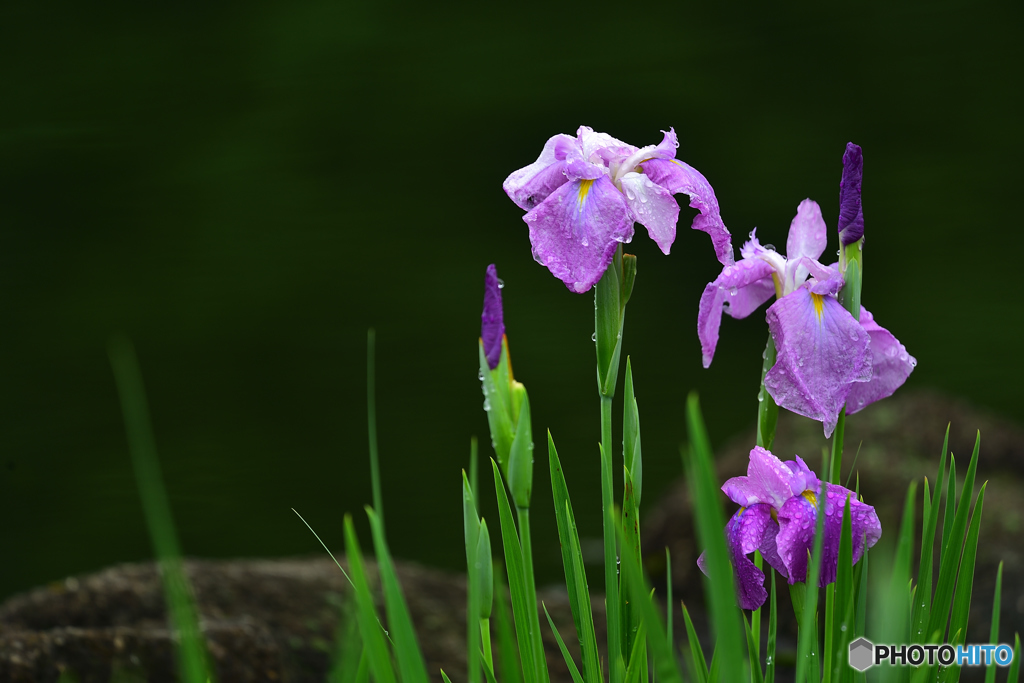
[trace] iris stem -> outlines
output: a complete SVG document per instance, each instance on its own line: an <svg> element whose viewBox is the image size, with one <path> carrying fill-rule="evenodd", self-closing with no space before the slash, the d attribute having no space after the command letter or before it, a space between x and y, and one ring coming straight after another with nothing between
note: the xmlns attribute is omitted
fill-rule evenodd
<svg viewBox="0 0 1024 683"><path fill-rule="evenodd" d="M612 457L612 396L601 396L601 473L606 595L606 611L608 628L609 680L613 683L620 683L624 674L622 663L618 585L618 557L616 545Z"/></svg>
<svg viewBox="0 0 1024 683"><path fill-rule="evenodd" d="M844 407L839 413L836 426L833 434L831 460L829 475L829 482L833 484L841 484L840 475L842 462L846 412Z"/></svg>
<svg viewBox="0 0 1024 683"><path fill-rule="evenodd" d="M487 665L493 672L493 660L490 633L490 626L488 618L481 618L479 626L482 643L483 655Z"/></svg>
<svg viewBox="0 0 1024 683"><path fill-rule="evenodd" d="M768 372L775 364L777 355L774 339L769 335L764 354L760 386L758 396L757 445L767 450L771 449L775 435L778 419L778 406L772 397L767 391L765 385L765 377Z"/></svg>

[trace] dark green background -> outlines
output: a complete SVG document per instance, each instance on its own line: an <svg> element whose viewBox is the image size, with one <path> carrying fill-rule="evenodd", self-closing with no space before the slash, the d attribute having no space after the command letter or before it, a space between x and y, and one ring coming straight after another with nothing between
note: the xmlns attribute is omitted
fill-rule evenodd
<svg viewBox="0 0 1024 683"><path fill-rule="evenodd" d="M170 495L186 553L214 557L315 553L319 547L288 509L298 508L333 547L341 548L342 515L369 502L365 404L365 330L378 328L380 442L389 529L395 554L451 569L462 566L459 478L471 434L486 435L475 355L484 268L495 261L505 282L506 319L516 374L529 387L537 442L535 545L542 581L559 577L542 436L551 427L566 467L583 536L600 535L592 297L572 294L532 259L522 214L499 189L506 174L534 160L547 137L586 124L636 145L656 143L670 125L680 134L679 155L711 180L736 241L757 225L762 241L782 245L798 202L813 197L834 229L843 145L856 140L865 152L866 304L920 361L907 387L930 387L961 396L1017 421L1023 418L1020 272L1022 5L970 2L795 4L770 10L761 3L457 3L331 2L162 5L155 3L7 3L0 14L0 595L150 553L105 349L110 334L121 330L137 343ZM740 322L726 318L714 366L703 371L695 328L697 297L719 268L707 237L686 228L693 211L685 209L672 255L663 257L641 227L630 249L640 260L623 350L633 357L642 423L647 504L680 472L681 409L687 391L700 389L712 436L718 442L752 425L765 324L762 313Z"/></svg>

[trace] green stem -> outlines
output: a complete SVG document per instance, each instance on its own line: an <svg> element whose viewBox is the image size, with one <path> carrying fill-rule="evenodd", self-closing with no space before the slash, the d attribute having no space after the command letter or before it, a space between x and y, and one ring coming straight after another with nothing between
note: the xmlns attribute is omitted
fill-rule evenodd
<svg viewBox="0 0 1024 683"><path fill-rule="evenodd" d="M532 556L532 548L529 515L529 508L517 507L517 515L526 582L527 595L532 606L529 612L530 629L532 633L532 644L535 656L534 660L536 671L535 680L544 683L548 683L548 675L542 640L537 602Z"/></svg>
<svg viewBox="0 0 1024 683"><path fill-rule="evenodd" d="M624 674L622 663L618 585L618 558L616 539L614 504L612 455L613 451L612 438L612 396L601 396L601 464L602 498L605 567L606 609L608 629L609 673L611 683L620 683Z"/></svg>
<svg viewBox="0 0 1024 683"><path fill-rule="evenodd" d="M843 448L845 425L845 406L839 413L836 426L833 434L831 460L829 482L833 484L841 484L840 476L843 452Z"/></svg>
<svg viewBox="0 0 1024 683"><path fill-rule="evenodd" d="M778 406L765 387L765 377L768 372L775 364L777 355L774 339L769 335L763 358L761 381L758 396L757 445L770 451L775 436L778 418Z"/></svg>
<svg viewBox="0 0 1024 683"><path fill-rule="evenodd" d="M493 660L491 644L489 618L481 618L479 623L483 654L487 665L493 672Z"/></svg>

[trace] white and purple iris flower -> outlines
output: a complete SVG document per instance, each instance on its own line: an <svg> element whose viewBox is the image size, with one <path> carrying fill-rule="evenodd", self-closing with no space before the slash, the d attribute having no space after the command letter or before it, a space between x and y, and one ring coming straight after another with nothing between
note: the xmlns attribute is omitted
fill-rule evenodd
<svg viewBox="0 0 1024 683"><path fill-rule="evenodd" d="M755 610L765 602L764 574L747 556L758 549L766 561L792 584L806 580L808 552L812 550L817 516L822 510L826 516L823 524L822 557L818 586L826 586L836 580L844 505L849 497L853 549L852 562L856 565L866 549L875 545L881 535L881 526L873 507L858 501L855 493L839 485L828 485L824 502L818 500L821 482L798 455L794 461L782 462L770 452L756 446L750 453L747 475L730 479L721 487L728 497L741 507L727 523L725 532L735 575L738 601L742 609ZM698 560L701 570L708 574L703 553Z"/></svg>
<svg viewBox="0 0 1024 683"><path fill-rule="evenodd" d="M807 198L800 204L789 230L785 256L758 242L754 231L741 250L741 261L724 267L719 277L705 288L699 304L698 331L705 368L711 364L717 344L722 311L739 320L749 315L774 294L778 299L767 311L767 321L777 352L777 361L764 377L765 388L780 407L822 422L826 438L832 434L844 404L848 415L857 412L867 405L892 394L907 378L917 362L897 339L874 321L872 314L862 307L859 322L835 298L845 282L836 265L825 266L818 261L826 246L826 227L817 203ZM863 236L863 220L860 210L860 148L851 144L857 154L845 154L841 196L841 238L845 247Z"/></svg>
<svg viewBox="0 0 1024 683"><path fill-rule="evenodd" d="M592 288L604 274L619 244L632 241L634 221L643 224L664 254L668 254L675 238L679 207L673 195L682 192L690 196L690 206L700 211L691 226L710 235L719 261L727 266L733 263L731 237L723 222L712 187L700 172L674 157L678 143L673 129L666 133L660 144L638 148L582 125L575 138L561 133L549 139L535 162L512 173L503 184L504 191L521 208L528 212L523 219L528 224L534 258L547 268L571 290L580 294Z"/></svg>

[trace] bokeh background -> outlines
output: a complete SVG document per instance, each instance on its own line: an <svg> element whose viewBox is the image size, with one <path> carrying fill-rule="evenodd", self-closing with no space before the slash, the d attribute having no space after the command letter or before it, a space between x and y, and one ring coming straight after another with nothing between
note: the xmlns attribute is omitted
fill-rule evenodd
<svg viewBox="0 0 1024 683"><path fill-rule="evenodd" d="M1024 421L1020 256L1024 5L1009 2L805 3L445 3L304 0L287 3L6 3L0 16L0 597L62 577L151 556L105 345L115 331L130 336L140 357L166 480L185 552L205 558L319 553L316 542L289 509L295 506L334 548L341 548L342 516L370 501L365 409L366 329L377 328L379 423L385 504L394 554L446 569L462 567L460 477L474 433L487 445L476 352L484 268L493 261L505 283L506 323L517 377L530 388L537 448L534 531L540 582L560 576L542 431L551 428L570 479L581 534L599 537L598 422L590 295L574 295L532 259L521 211L500 191L506 174L534 160L547 137L586 124L636 145L656 143L670 125L680 134L679 155L711 180L737 244L756 225L762 241L782 245L798 202L811 196L834 228L843 145L856 140L865 152L866 275L863 301L920 361L907 386L948 392L1005 417ZM753 425L764 317L725 321L714 366L702 370L695 325L698 296L719 269L706 236L686 228L694 212L684 209L676 245L666 258L640 228L628 251L639 255L639 275L627 316L623 351L632 357L643 428L646 506L680 473L683 401L696 388L716 444Z"/></svg>

